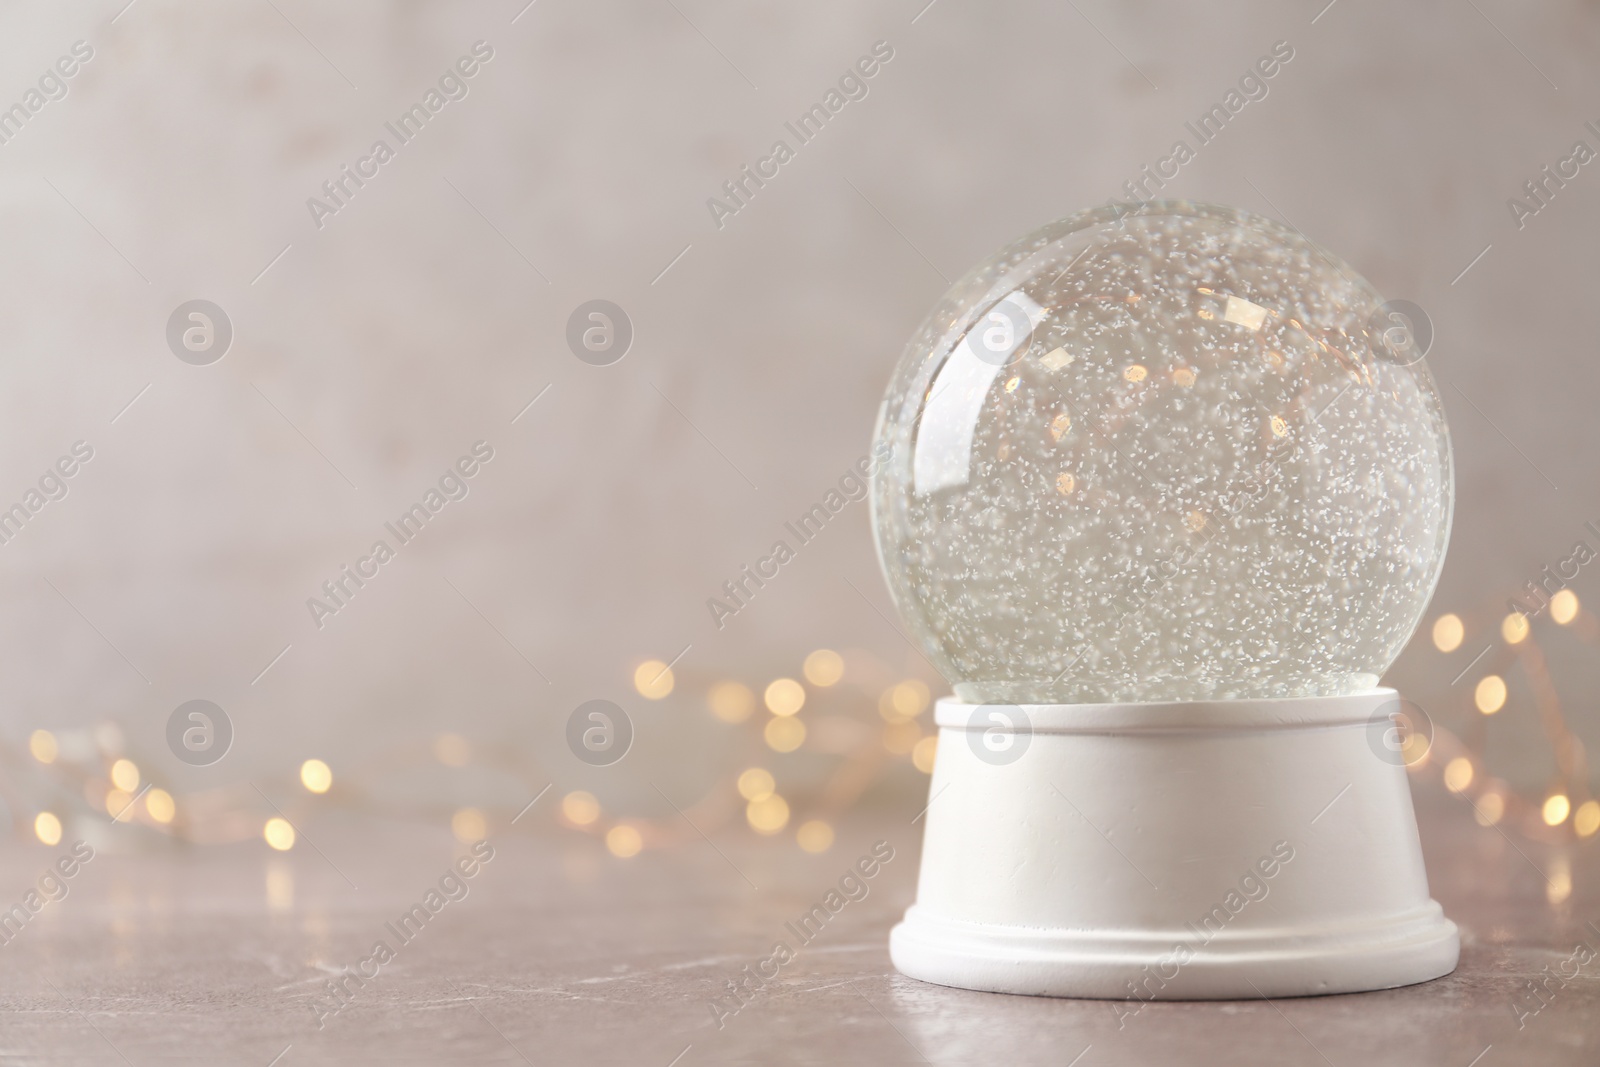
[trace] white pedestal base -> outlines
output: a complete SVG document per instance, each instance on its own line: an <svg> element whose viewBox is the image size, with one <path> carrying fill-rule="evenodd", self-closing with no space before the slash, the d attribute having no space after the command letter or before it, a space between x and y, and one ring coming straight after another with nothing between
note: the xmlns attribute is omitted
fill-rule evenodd
<svg viewBox="0 0 1600 1067"><path fill-rule="evenodd" d="M935 717L940 729L917 901L890 935L891 957L902 974L942 985L1023 994L1126 999L1250 998L1336 993L1397 987L1452 972L1460 952L1457 930L1429 896L1405 769L1388 736L1387 712L1398 707L1393 689L1342 697L1118 705L1006 706L940 701Z"/></svg>

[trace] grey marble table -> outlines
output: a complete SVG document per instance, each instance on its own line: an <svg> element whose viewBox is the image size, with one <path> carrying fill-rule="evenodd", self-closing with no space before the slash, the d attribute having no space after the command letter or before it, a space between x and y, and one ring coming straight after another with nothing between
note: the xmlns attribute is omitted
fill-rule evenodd
<svg viewBox="0 0 1600 1067"><path fill-rule="evenodd" d="M928 986L894 974L886 952L886 932L913 892L919 830L909 809L860 814L845 822L832 849L818 856L742 831L621 861L596 840L530 816L514 827L490 825L488 862L479 862L442 827L336 819L310 824L293 852L273 855L258 843L204 849L153 848L109 836L90 862L76 865L62 901L47 903L0 948L0 1064L490 1064L906 1063L1053 1064L1241 1063L1480 1066L1600 1063L1600 985L1592 962L1567 982L1551 981L1540 1011L1526 984L1563 967L1580 941L1600 948L1600 851L1536 845L1475 824L1464 804L1423 802L1420 817L1434 893L1464 930L1462 965L1452 976L1421 986L1371 994L1273 1001L1151 1004L1131 1016L1106 1003L1002 996ZM790 928L875 841L889 842L895 857L806 944ZM69 845L4 845L1 907L21 901ZM780 939L797 950L772 981L750 982L736 999L727 984L768 959ZM426 923L402 917L433 904Z"/></svg>

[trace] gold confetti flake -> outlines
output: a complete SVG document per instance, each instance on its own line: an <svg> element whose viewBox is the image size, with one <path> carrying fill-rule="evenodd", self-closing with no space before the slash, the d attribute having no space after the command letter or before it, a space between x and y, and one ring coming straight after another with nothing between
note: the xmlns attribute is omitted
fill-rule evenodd
<svg viewBox="0 0 1600 1067"><path fill-rule="evenodd" d="M1127 381L1136 383L1144 381L1149 373L1143 365L1135 364L1126 369L1123 374L1124 377Z"/></svg>
<svg viewBox="0 0 1600 1067"><path fill-rule="evenodd" d="M1075 488L1075 478L1070 472L1064 471L1058 475L1056 482L1056 488L1059 493L1064 496L1071 494Z"/></svg>
<svg viewBox="0 0 1600 1067"><path fill-rule="evenodd" d="M1229 295L1224 316L1226 320L1242 326L1253 331L1259 331L1263 325L1267 312L1265 308L1252 302Z"/></svg>
<svg viewBox="0 0 1600 1067"><path fill-rule="evenodd" d="M1202 320L1210 320L1214 319L1214 312L1208 308L1199 308L1197 314Z"/></svg>
<svg viewBox="0 0 1600 1067"><path fill-rule="evenodd" d="M1053 439L1058 442L1070 429L1071 425L1070 415L1061 412L1052 420L1049 427L1049 431Z"/></svg>
<svg viewBox="0 0 1600 1067"><path fill-rule="evenodd" d="M1185 525L1192 532L1198 532L1204 528L1208 522L1208 517L1205 512L1198 510L1190 510L1185 517Z"/></svg>
<svg viewBox="0 0 1600 1067"><path fill-rule="evenodd" d="M1274 436L1281 438L1286 436L1288 432L1288 426L1284 419L1279 416L1275 415L1270 418L1270 427Z"/></svg>
<svg viewBox="0 0 1600 1067"><path fill-rule="evenodd" d="M1172 373L1172 378L1175 384L1185 388L1191 387L1195 384L1196 378L1195 372L1191 369L1187 368L1177 368Z"/></svg>
<svg viewBox="0 0 1600 1067"><path fill-rule="evenodd" d="M1070 364L1075 357L1067 352L1063 347L1057 347L1042 357L1040 361L1043 366L1052 371L1058 371Z"/></svg>
<svg viewBox="0 0 1600 1067"><path fill-rule="evenodd" d="M1007 393L1013 393L1016 389L1020 381L1020 376L1014 376L1006 381L1004 388Z"/></svg>

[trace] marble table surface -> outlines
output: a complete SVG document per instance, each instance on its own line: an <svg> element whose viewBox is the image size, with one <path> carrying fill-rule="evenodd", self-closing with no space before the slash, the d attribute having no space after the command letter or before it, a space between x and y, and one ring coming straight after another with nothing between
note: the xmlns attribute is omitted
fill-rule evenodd
<svg viewBox="0 0 1600 1067"><path fill-rule="evenodd" d="M1463 960L1454 975L1416 987L1369 994L1269 1001L1150 1004L1129 1018L1108 1003L981 994L923 984L894 974L885 948L888 928L913 895L920 829L910 808L852 815L827 853L809 856L788 840L730 832L625 860L609 855L599 840L535 817L491 828L476 857L443 827L347 818L307 824L293 852L274 855L258 842L191 850L117 838L124 827L110 828L92 858L46 879L70 848L12 842L0 849L0 908L23 902L29 888L65 898L47 902L0 947L0 1064L431 1064L435 1063L695 1065L733 1063L1098 1065L1248 1063L1478 1067L1600 1063L1600 961L1558 986L1536 1013L1526 983L1571 958L1578 943L1600 946L1600 850L1539 845L1476 825L1466 805L1423 797L1419 813L1434 894L1463 929ZM895 852L873 880L736 1011L726 983L769 956L775 940L799 944L786 928L880 840ZM416 904L436 906L426 923L399 925Z"/></svg>

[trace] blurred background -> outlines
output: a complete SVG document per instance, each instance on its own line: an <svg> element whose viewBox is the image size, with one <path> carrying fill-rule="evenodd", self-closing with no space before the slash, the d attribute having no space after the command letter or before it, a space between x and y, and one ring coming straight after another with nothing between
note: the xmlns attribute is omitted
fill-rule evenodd
<svg viewBox="0 0 1600 1067"><path fill-rule="evenodd" d="M568 829L602 836L618 856L674 843L679 808L707 827L745 822L784 847L826 848L840 813L889 798L918 807L931 761L931 701L948 689L904 639L879 577L864 503L852 503L735 614L716 620L707 606L866 454L877 404L902 345L951 280L1000 245L1050 220L1119 196L1275 48L1292 55L1162 193L1234 205L1288 222L1427 315L1458 462L1454 540L1429 620L1390 674L1435 729L1434 751L1414 758L1416 788L1471 797L1481 818L1536 836L1590 836L1600 825L1582 744L1600 739L1594 578L1585 567L1528 627L1505 623L1509 599L1600 539L1592 290L1600 263L1600 166L1576 159L1576 142L1600 151L1600 15L1591 3L1248 4L878 2L781 5L678 0L207 4L8 4L1 52L0 116L0 508L24 507L0 548L5 813L18 837L93 834L108 811L149 831L117 840L293 843L268 820L319 804L351 812L449 819L469 841L550 785ZM626 762L596 767L568 741L575 708L610 700L632 724ZM221 758L195 766L168 739L176 708L211 701L233 732ZM478 446L476 471L408 544L387 531ZM789 129L867 56L875 70L804 144ZM627 343L597 354L580 343L595 299ZM382 538L397 551L358 587L343 576ZM744 177L782 139L795 150L762 185ZM215 335L180 341L198 299Z"/></svg>

